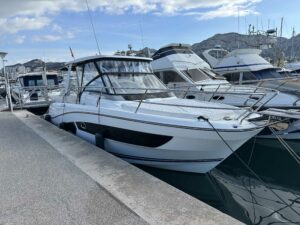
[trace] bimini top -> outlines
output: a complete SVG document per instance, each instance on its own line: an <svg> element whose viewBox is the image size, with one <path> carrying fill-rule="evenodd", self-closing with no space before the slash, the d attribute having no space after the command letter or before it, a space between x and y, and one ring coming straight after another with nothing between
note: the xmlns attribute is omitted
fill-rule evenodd
<svg viewBox="0 0 300 225"><path fill-rule="evenodd" d="M92 56L80 58L66 63L66 65L71 65L76 66L76 65L85 63L89 61L102 60L112 59L113 60L121 60L146 61L152 61L152 59L150 58L142 57L132 56L128 56L110 55L95 55L97 56Z"/></svg>
<svg viewBox="0 0 300 225"><path fill-rule="evenodd" d="M214 57L211 55L206 55L209 54L209 50L204 52L203 54L206 59L216 72L223 74L230 72L245 71L258 71L268 69L274 69L273 64L272 66L269 62L259 55L262 51L258 49L237 49L227 54L224 58L220 58L218 59Z"/></svg>

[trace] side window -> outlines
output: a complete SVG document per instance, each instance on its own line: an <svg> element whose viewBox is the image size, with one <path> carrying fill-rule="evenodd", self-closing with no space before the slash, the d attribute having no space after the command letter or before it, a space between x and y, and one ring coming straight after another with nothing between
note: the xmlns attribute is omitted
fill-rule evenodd
<svg viewBox="0 0 300 225"><path fill-rule="evenodd" d="M162 81L163 81L162 79L162 75L161 77L160 72L154 72L155 76Z"/></svg>
<svg viewBox="0 0 300 225"><path fill-rule="evenodd" d="M35 84L35 80L28 80L28 86L37 86Z"/></svg>
<svg viewBox="0 0 300 225"><path fill-rule="evenodd" d="M250 72L244 72L243 75L243 81L246 81L257 80L256 76L252 73Z"/></svg>
<svg viewBox="0 0 300 225"><path fill-rule="evenodd" d="M44 83L42 79L37 79L36 82L37 84L35 85L40 86L44 86Z"/></svg>
<svg viewBox="0 0 300 225"><path fill-rule="evenodd" d="M99 75L99 74L94 63L95 62L91 62L89 63L88 63L84 65L84 69L83 73L82 82L81 86L83 87L95 77Z"/></svg>
<svg viewBox="0 0 300 225"><path fill-rule="evenodd" d="M238 82L239 81L240 73L232 73L223 75L227 80L227 81L232 82Z"/></svg>
<svg viewBox="0 0 300 225"><path fill-rule="evenodd" d="M161 77L160 77L164 84L175 83L184 83L186 82L180 75L173 71L167 71L163 72Z"/></svg>
<svg viewBox="0 0 300 225"><path fill-rule="evenodd" d="M104 92L106 90L102 89L104 87L101 77L98 78L90 83L85 89L87 91L98 92L102 92L100 91Z"/></svg>

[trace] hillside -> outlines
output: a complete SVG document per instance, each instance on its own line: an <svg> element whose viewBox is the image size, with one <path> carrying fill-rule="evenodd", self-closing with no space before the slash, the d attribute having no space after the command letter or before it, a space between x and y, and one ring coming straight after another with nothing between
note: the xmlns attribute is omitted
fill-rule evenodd
<svg viewBox="0 0 300 225"><path fill-rule="evenodd" d="M263 50L262 55L267 58L274 59L275 57L280 55L280 52L283 52L286 59L295 58L300 58L300 34L290 39L284 38L277 38L277 41L273 38L262 35L245 35L234 33L226 33L224 34L217 34L201 42L193 44L192 48L197 54L201 56L203 51L208 49L213 48L217 45L219 45L224 48L230 51L239 48L256 48L263 44L269 44L273 45L273 48L265 50Z"/></svg>
<svg viewBox="0 0 300 225"><path fill-rule="evenodd" d="M22 64L18 63L18 64L6 66L6 70L10 77L12 78L16 78L18 74L27 73L29 72L42 71L44 67L46 64L47 71L56 71L63 67L65 63L61 62L48 62L45 64L45 62L39 59L34 59Z"/></svg>

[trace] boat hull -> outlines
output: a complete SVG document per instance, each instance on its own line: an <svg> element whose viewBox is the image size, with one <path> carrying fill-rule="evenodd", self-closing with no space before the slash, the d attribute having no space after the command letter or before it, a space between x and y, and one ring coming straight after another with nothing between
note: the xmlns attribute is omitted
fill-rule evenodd
<svg viewBox="0 0 300 225"><path fill-rule="evenodd" d="M232 132L228 131L220 131L220 135L225 139L231 148L229 149L214 129L201 129L160 123L156 123L131 119L123 117L117 117L111 114L99 112L99 108L91 108L88 112L86 107L77 105L75 109L64 107L65 104L53 103L49 109L49 114L53 123L72 132L78 136L127 161L131 163L170 170L199 173L205 173L216 167L220 163L230 155L249 139L259 133L261 129L236 130Z"/></svg>

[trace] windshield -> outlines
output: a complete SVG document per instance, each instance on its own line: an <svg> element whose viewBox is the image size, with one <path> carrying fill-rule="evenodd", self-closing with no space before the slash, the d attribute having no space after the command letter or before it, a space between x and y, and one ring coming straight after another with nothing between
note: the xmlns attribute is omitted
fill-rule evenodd
<svg viewBox="0 0 300 225"><path fill-rule="evenodd" d="M195 82L205 80L210 79L210 77L202 71L198 69L189 69L187 70L181 71Z"/></svg>
<svg viewBox="0 0 300 225"><path fill-rule="evenodd" d="M102 61L98 61L97 64L102 74L103 73L134 73L152 73L152 70L148 61L147 62L141 61L126 61L108 60L104 60Z"/></svg>
<svg viewBox="0 0 300 225"><path fill-rule="evenodd" d="M153 74L109 74L108 77L110 81L111 85L114 90L116 94L138 94L145 93L146 89L164 89L162 90L149 90L148 93L161 92L165 90L167 91L168 90L157 77Z"/></svg>

